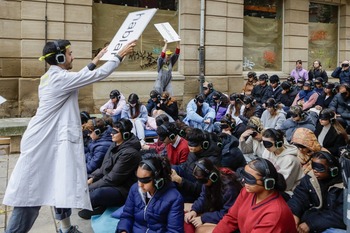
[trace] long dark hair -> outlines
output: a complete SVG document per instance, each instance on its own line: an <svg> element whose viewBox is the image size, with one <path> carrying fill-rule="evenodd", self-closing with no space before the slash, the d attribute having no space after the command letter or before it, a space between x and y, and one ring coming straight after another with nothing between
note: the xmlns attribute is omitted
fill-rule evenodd
<svg viewBox="0 0 350 233"><path fill-rule="evenodd" d="M134 119L138 117L140 113L141 103L140 103L138 95L134 93L131 93L129 96L128 100L130 109L129 107L131 118L132 119ZM135 107L133 107L129 104L132 102L136 102L136 103ZM133 114L132 108L133 109L135 109L135 113Z"/></svg>
<svg viewBox="0 0 350 233"><path fill-rule="evenodd" d="M237 197L242 187L235 174L232 170L226 168L222 170L220 170L214 165L212 161L207 158L201 158L196 163L202 165L200 166L195 166L193 170L193 175L200 177L204 177L209 178L210 174L215 173L217 174L217 178L216 182L212 182L212 185L208 186L205 186L205 203L204 207L203 212L208 212L217 211L223 208L223 195L231 183L236 189L236 195ZM205 170L201 168L201 167L205 168Z"/></svg>

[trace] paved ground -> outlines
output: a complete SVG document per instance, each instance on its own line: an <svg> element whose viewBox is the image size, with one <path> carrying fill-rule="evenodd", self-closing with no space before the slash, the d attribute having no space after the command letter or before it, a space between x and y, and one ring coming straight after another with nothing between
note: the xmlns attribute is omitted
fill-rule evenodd
<svg viewBox="0 0 350 233"><path fill-rule="evenodd" d="M9 147L6 145L0 145L0 203L2 203L7 183L13 168L18 158L19 154L9 154ZM42 207L39 215L30 233L53 233L57 232L59 222L55 220L53 210L51 207L45 206ZM90 220L85 220L80 218L77 214L78 210L74 209L72 214L71 219L72 224L79 226L79 230L85 233L93 233ZM11 213L11 208L0 204L0 232L4 232L5 227Z"/></svg>

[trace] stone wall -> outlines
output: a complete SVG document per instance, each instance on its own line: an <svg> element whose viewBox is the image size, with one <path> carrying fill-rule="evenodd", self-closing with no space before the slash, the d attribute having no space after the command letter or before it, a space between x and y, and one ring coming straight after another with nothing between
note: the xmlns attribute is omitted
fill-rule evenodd
<svg viewBox="0 0 350 233"><path fill-rule="evenodd" d="M91 0L30 0L24 1L0 0L0 95L9 100L0 106L0 117L29 117L34 114L38 103L37 89L40 76L44 73L47 68L43 62L38 61L45 41L63 38L71 41L75 58L73 70L79 70L91 60L93 49L93 4ZM227 93L238 92L243 85L246 72L242 72L243 48L243 20L244 0L206 0L205 9L205 78L214 83L214 88ZM180 108L184 109L185 105L199 90L199 70L198 53L200 28L200 0L180 0L179 5L179 32L181 39L181 55L178 64L178 72L174 72L175 77L173 82L175 95L180 100ZM308 55L308 0L284 0L284 14L283 63L281 71L272 72L267 74L277 73L281 77L286 77L295 64L295 60L300 59L306 62L305 67L309 66ZM108 100L108 94L112 87L118 89L127 94L134 92L139 93L142 100L146 100L155 80L156 72L116 72L107 79L84 88L80 92L80 109L95 113L101 104ZM346 0L325 0L316 2L340 5L339 30L339 61L349 58L350 52L349 34L350 20L350 2Z"/></svg>

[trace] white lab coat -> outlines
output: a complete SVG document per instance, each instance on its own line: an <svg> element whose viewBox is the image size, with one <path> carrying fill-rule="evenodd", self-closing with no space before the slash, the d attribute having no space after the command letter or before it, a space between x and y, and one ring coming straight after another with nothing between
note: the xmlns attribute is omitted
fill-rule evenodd
<svg viewBox="0 0 350 233"><path fill-rule="evenodd" d="M21 154L13 171L4 197L3 204L16 207L27 206L41 206L43 205L54 206L58 208L82 208L91 210L91 206L87 181L87 176L78 101L78 89L82 87L103 79L107 77L119 66L120 62L117 57L115 60L109 61L99 68L91 72L86 66L78 72L70 72L54 65L41 77L39 88L39 106L35 115L31 120L23 136L21 143Z"/></svg>

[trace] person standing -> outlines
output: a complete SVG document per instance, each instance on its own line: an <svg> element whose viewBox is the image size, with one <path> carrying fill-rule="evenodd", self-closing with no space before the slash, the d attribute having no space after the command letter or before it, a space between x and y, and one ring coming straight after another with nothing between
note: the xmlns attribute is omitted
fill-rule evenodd
<svg viewBox="0 0 350 233"><path fill-rule="evenodd" d="M306 80L310 79L308 77L308 71L302 67L302 62L301 60L297 60L296 63L296 68L292 70L290 76L294 77L296 82L301 78L304 78Z"/></svg>
<svg viewBox="0 0 350 233"><path fill-rule="evenodd" d="M55 41L47 42L43 49L43 56L38 60L45 60L50 66L49 70L41 77L38 90L39 94L39 106L34 117L30 121L21 141L21 154L13 171L4 197L3 204L14 207L13 211L6 229L5 233L24 233L30 230L36 219L42 205L54 206L57 220L61 220L60 232L78 232L77 227L70 224L71 208L82 208L91 209L87 183L87 175L78 101L78 89L107 77L117 68L124 57L132 52L136 44L135 40L123 47L114 58L107 62L99 68L94 70L99 59L108 51L106 47L93 59L91 63L78 72L67 72L73 68L74 57L71 47L71 43L67 40L57 40Z"/></svg>
<svg viewBox="0 0 350 233"><path fill-rule="evenodd" d="M167 44L168 44L167 40L164 40L165 44L159 57L157 62L157 66L158 76L156 82L155 80L154 90L158 91L158 93L163 93L163 91L168 91L172 97L173 94L172 85L172 83L171 85L172 75L172 70L179 57L180 51L180 47L179 40L177 43L175 53L174 53L169 50L167 50Z"/></svg>

